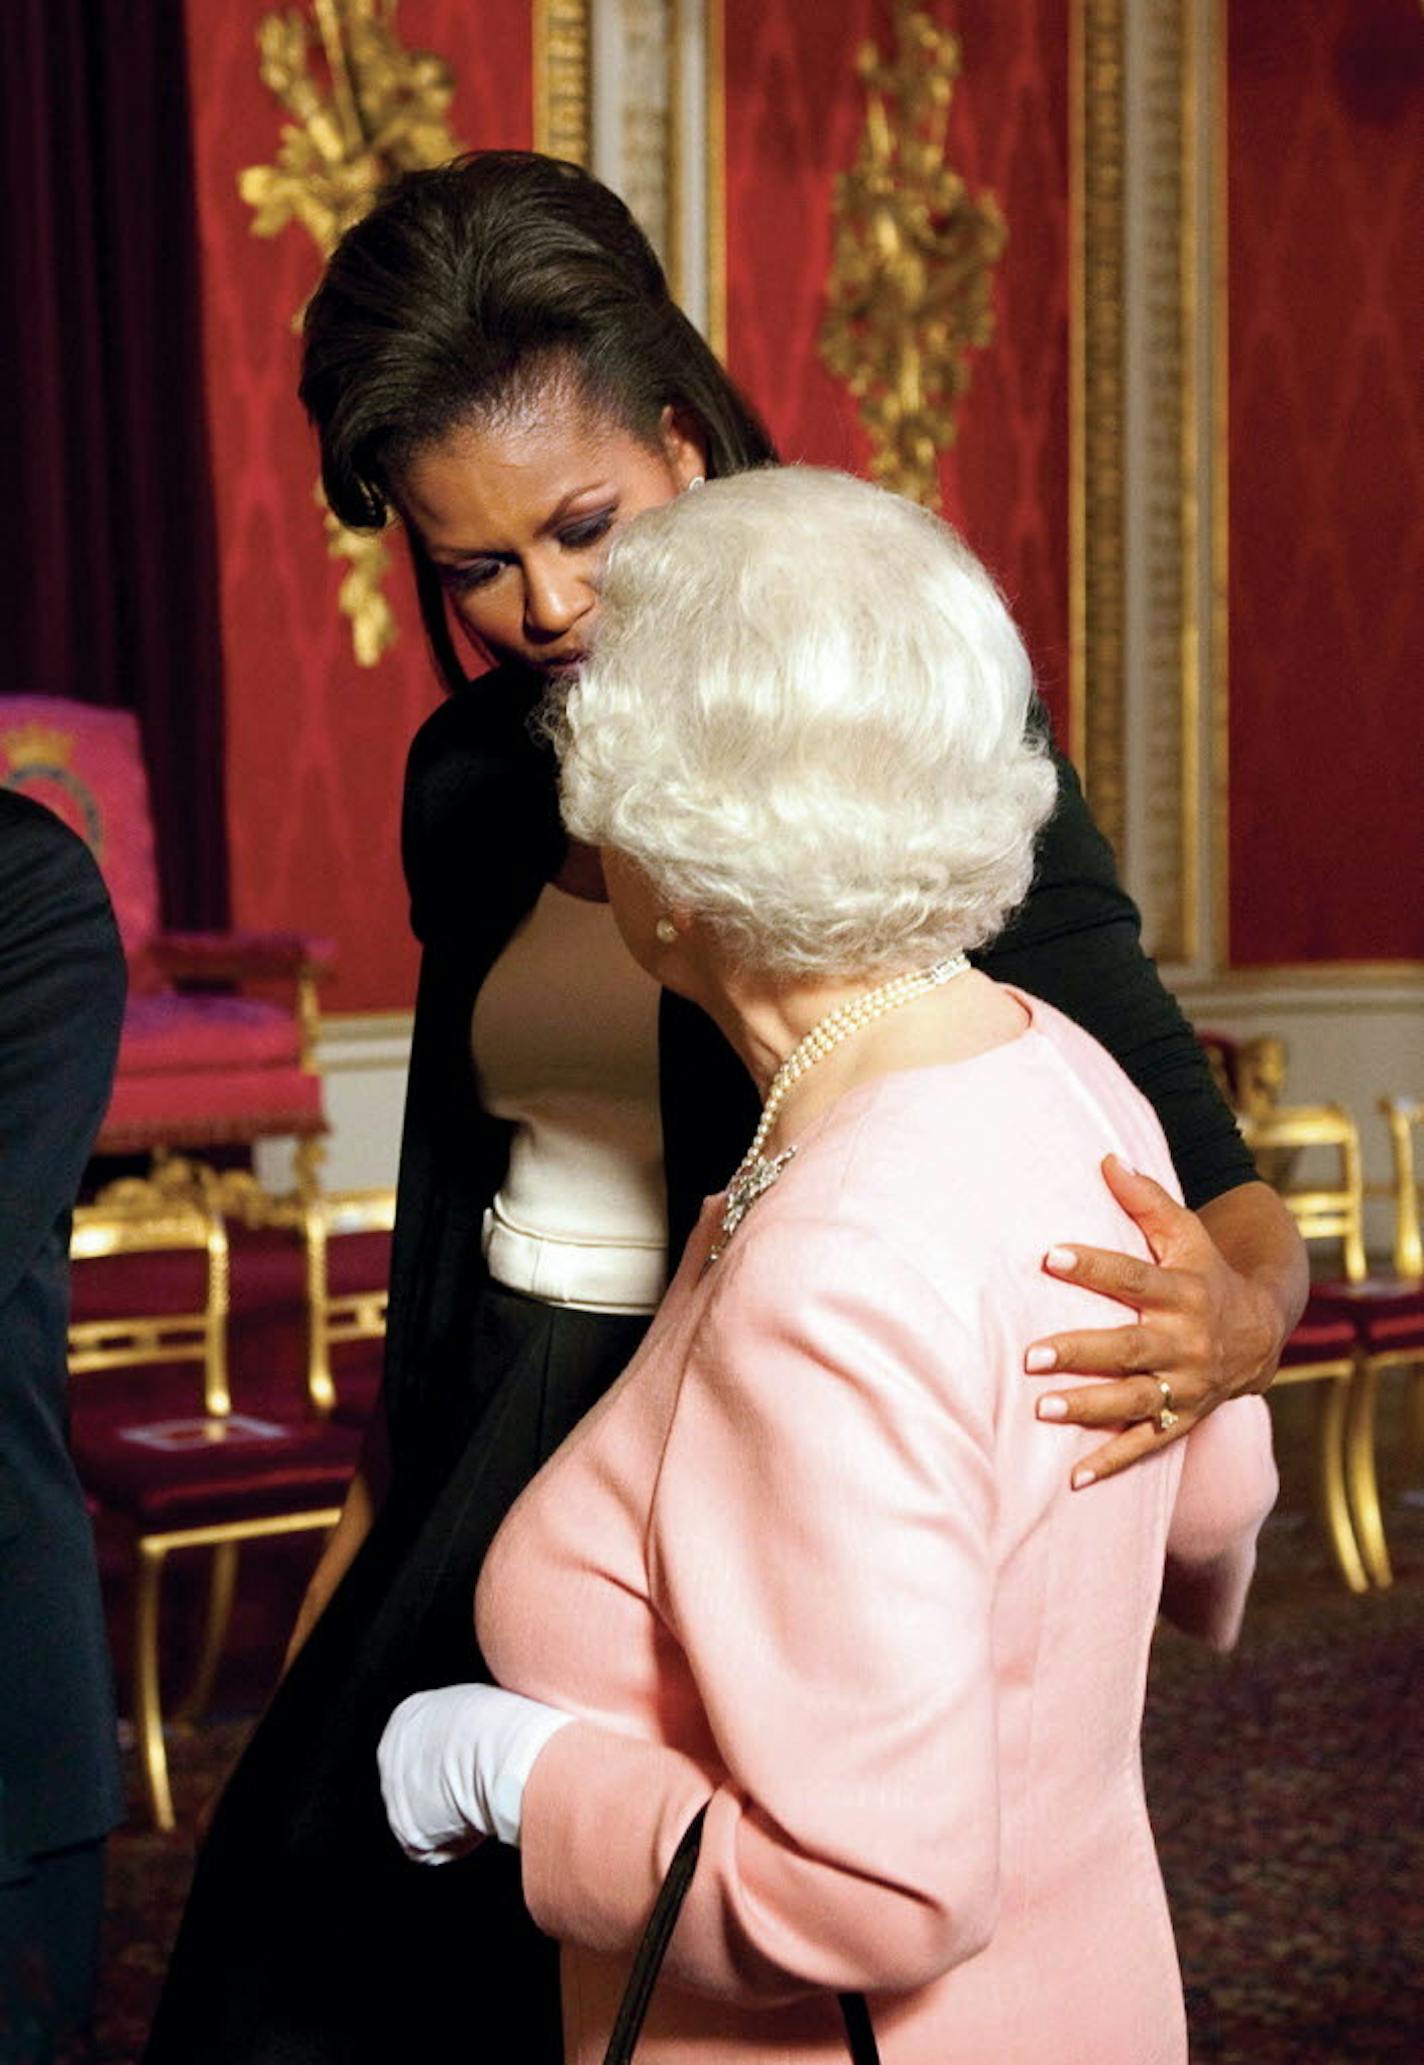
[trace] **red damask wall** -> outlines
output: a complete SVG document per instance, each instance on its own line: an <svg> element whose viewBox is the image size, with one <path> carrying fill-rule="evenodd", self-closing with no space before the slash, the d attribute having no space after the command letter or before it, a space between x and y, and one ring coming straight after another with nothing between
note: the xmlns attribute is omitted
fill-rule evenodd
<svg viewBox="0 0 1424 2065"><path fill-rule="evenodd" d="M930 0L930 12L962 37L964 68L951 108L951 159L974 193L991 190L1006 215L1010 241L995 273L995 339L976 359L956 445L943 465L944 508L1004 585L1028 640L1046 697L1063 727L1067 688L1069 387L1068 0ZM867 448L850 398L825 370L815 349L831 255L833 182L856 157L865 99L854 69L856 52L867 35L891 50L891 0L725 0L729 365L762 410L785 456L864 470Z"/></svg>
<svg viewBox="0 0 1424 2065"><path fill-rule="evenodd" d="M1317 0L1292 8L1270 0L1233 0L1228 10L1228 197L1230 254L1230 947L1236 965L1424 957L1424 396L1420 352L1424 329L1424 19L1417 0Z"/></svg>
<svg viewBox="0 0 1424 2065"><path fill-rule="evenodd" d="M326 558L320 515L312 502L317 455L295 398L298 351L290 320L318 277L316 250L305 230L290 226L275 240L255 239L236 182L241 169L273 160L285 116L258 77L255 37L265 0L187 0L195 159L205 279L206 363L217 505L227 706L227 779L234 918L244 926L298 926L334 937L340 945L339 974L323 996L334 1010L401 1008L413 1001L414 965L397 853L401 776L408 739L437 696L397 543L391 590L401 621L401 642L373 670L357 667L335 599L342 569ZM408 47L435 52L453 67L457 84L450 124L463 145L528 146L532 133L530 10L526 0L403 0L397 26Z"/></svg>

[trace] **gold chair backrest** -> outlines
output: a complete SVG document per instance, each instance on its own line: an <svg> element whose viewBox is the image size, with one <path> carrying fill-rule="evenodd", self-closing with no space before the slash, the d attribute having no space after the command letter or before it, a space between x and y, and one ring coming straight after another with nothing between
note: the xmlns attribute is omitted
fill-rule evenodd
<svg viewBox="0 0 1424 2065"><path fill-rule="evenodd" d="M225 1417L232 1410L226 1363L226 1326L229 1304L229 1248L221 1215L192 1196L162 1193L152 1181L125 1179L107 1186L92 1203L75 1209L70 1247L71 1260L82 1261L136 1253L198 1251L206 1257L206 1294L202 1311L74 1322L69 1326L69 1368L75 1373L164 1364L192 1363L202 1369L204 1410L210 1417Z"/></svg>
<svg viewBox="0 0 1424 2065"><path fill-rule="evenodd" d="M1424 1098L1381 1098L1379 1106L1390 1135L1394 1173L1394 1267L1399 1276L1414 1279L1424 1277L1424 1239L1421 1235L1421 1197L1414 1156L1414 1130L1424 1124Z"/></svg>
<svg viewBox="0 0 1424 2065"><path fill-rule="evenodd" d="M1337 1104L1280 1106L1258 1114L1241 1114L1242 1136L1292 1214L1302 1238L1308 1242L1334 1242L1340 1246L1347 1281L1360 1282L1369 1274L1364 1241L1363 1179L1358 1130L1348 1110ZM1306 1168L1319 1167L1308 1159L1310 1149L1333 1151L1339 1180L1331 1184L1300 1174L1302 1155L1307 1156Z"/></svg>

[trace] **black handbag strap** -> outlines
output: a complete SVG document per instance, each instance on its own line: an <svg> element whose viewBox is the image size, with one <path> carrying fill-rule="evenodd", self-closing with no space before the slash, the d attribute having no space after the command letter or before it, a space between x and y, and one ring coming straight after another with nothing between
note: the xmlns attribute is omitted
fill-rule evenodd
<svg viewBox="0 0 1424 2065"><path fill-rule="evenodd" d="M670 1864L636 1954L604 2057L603 2065L630 2065L666 1950L697 1865L706 1812L702 1807L686 1829ZM844 1993L839 1996L852 2065L881 2065L867 2003L860 1993Z"/></svg>

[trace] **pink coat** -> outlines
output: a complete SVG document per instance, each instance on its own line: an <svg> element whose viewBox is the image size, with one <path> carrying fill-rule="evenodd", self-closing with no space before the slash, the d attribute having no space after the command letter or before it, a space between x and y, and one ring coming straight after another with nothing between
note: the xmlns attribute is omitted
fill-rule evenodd
<svg viewBox="0 0 1424 2065"><path fill-rule="evenodd" d="M520 1498L494 1543L477 1592L478 1637L500 1683L579 1715L539 1755L525 1793L522 1850L525 1897L538 1924L562 1941L567 2059L598 2065L635 1944L677 1841L698 1807L710 1801L700 1861L637 2055L649 2065L814 2065L846 2056L833 1991L867 1992L885 2065L1182 2065L1186 2049L1179 1971L1139 1773L1139 1719L1165 1557L1179 1560L1197 1631L1222 1646L1234 1639L1275 1477L1263 1401L1226 1406L1186 1443L1110 1482L1073 1494L1068 1475L1096 1439L1036 1420L1043 1382L1023 1375L1025 1345L1064 1327L1123 1324L1122 1308L1042 1273L1043 1251L1064 1239L1147 1252L1098 1173L1109 1150L1176 1188L1156 1117L1102 1048L1050 1007L1027 998L1034 1023L1020 1039L967 1062L889 1074L852 1092L810 1125L781 1181L758 1201L717 1264L701 1270L720 1212L712 1200L641 1353Z"/></svg>

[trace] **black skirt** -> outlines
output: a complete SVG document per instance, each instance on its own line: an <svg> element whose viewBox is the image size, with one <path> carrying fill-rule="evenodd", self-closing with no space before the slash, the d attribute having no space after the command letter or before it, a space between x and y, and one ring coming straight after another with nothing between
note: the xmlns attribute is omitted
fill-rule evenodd
<svg viewBox="0 0 1424 2065"><path fill-rule="evenodd" d="M483 1294L476 1335L481 1393L489 1402L474 1426L461 1426L455 1406L406 1459L370 1534L263 1717L222 1798L200 1860L143 2065L390 2065L507 2059L509 2017L521 2028L520 2059L530 2065L560 2065L562 2054L556 1946L535 1929L523 1905L517 1853L493 1842L445 1867L418 1867L404 1859L387 1828L377 1780L376 1746L391 1709L411 1690L489 1677L472 1630L474 1584L491 1539L521 1489L627 1364L646 1330L646 1319L568 1311L496 1288Z"/></svg>

